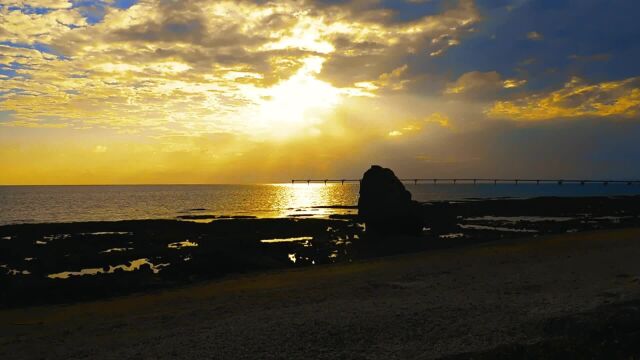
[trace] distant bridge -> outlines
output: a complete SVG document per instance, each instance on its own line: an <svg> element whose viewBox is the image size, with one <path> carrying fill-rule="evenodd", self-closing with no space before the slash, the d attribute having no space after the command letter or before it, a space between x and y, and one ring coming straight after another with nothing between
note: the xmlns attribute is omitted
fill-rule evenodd
<svg viewBox="0 0 640 360"><path fill-rule="evenodd" d="M468 184L527 184L555 184L559 185L568 184L577 184L581 185L592 184L600 184L605 186L613 184L640 185L640 180L597 180L575 179L521 179L499 178L494 179L488 178L420 178L408 179L404 178L399 180L406 183L412 183L416 184L420 183L443 184L457 184L461 183ZM362 179L292 179L290 183L322 183L326 184L331 183L360 183Z"/></svg>

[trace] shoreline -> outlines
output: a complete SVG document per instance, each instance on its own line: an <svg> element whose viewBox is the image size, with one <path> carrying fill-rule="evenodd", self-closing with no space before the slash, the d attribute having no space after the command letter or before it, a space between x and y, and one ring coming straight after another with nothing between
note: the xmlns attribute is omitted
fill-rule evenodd
<svg viewBox="0 0 640 360"><path fill-rule="evenodd" d="M237 358L335 357L376 358L437 358L446 356L491 358L497 354L517 355L519 351L537 351L541 355L557 354L555 344L581 344L592 332L596 335L619 314L631 311L640 297L640 228L632 228L503 240L462 247L355 261L348 263L239 275L187 286L83 303L1 310L2 327L1 348L16 358L41 356L47 351L55 358L78 357L115 358L132 357L139 353L162 358L174 355L185 357L214 356ZM583 335L575 330L575 324L587 324Z"/></svg>

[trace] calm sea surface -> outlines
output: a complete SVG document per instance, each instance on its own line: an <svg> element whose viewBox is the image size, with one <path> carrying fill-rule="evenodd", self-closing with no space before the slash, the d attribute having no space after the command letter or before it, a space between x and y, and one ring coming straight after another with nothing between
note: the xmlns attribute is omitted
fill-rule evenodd
<svg viewBox="0 0 640 360"><path fill-rule="evenodd" d="M251 215L261 217L308 216L324 216L337 213L347 213L352 210L326 207L357 204L359 186L355 184L266 184L261 185L183 185L105 186L0 186L0 224L141 219L173 218L186 215ZM457 200L471 198L558 196L608 196L640 194L640 185L581 185L489 184L423 184L415 185L411 184L406 187L411 191L415 200L423 201L438 200Z"/></svg>

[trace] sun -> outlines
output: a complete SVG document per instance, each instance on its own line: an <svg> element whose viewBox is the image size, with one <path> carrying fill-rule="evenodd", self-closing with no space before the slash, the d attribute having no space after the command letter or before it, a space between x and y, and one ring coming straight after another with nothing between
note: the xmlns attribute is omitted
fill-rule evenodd
<svg viewBox="0 0 640 360"><path fill-rule="evenodd" d="M317 57L306 58L304 64L294 75L270 88L266 89L265 94L262 98L257 110L257 121L264 127L269 129L274 137L287 137L293 134L310 131L317 131L314 126L324 121L331 112L341 102L341 90L324 81L317 79L316 75L320 72L324 59Z"/></svg>

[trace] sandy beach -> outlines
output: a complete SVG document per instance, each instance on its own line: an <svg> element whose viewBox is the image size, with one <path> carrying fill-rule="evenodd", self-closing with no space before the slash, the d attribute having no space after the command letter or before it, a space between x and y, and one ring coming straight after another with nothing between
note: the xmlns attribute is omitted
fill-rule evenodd
<svg viewBox="0 0 640 360"><path fill-rule="evenodd" d="M180 288L84 303L1 310L0 359L147 358L287 359L304 358L334 359L339 358L390 359L458 357L481 357L496 351L509 355L522 350L540 351L551 341L565 341L567 345L579 343L591 326L596 332L619 311L639 312L635 302L640 299L640 228L606 230L499 241L470 246L337 264L276 271L252 275L238 275ZM573 333L574 321L578 321L583 332ZM621 336L638 330L636 322L628 332L615 332Z"/></svg>

